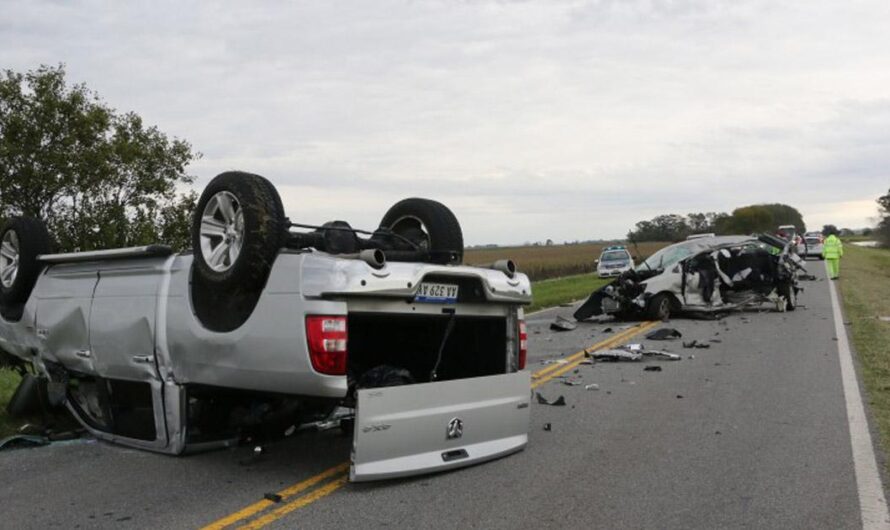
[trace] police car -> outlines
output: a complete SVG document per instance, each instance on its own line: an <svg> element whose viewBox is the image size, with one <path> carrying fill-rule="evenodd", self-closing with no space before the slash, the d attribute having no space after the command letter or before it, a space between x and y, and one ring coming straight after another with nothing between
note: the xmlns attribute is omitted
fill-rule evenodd
<svg viewBox="0 0 890 530"><path fill-rule="evenodd" d="M611 246L603 248L600 258L596 260L597 268L597 273L600 278L617 277L622 273L634 268L634 262L632 257L624 246Z"/></svg>

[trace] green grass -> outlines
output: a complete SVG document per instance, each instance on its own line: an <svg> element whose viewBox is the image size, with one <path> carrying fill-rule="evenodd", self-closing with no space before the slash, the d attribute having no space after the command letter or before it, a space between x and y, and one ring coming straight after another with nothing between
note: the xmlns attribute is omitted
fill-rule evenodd
<svg viewBox="0 0 890 530"><path fill-rule="evenodd" d="M11 370L0 369L0 438L10 435L20 426L21 422L12 419L7 416L6 405L16 389L20 380L20 376L15 372Z"/></svg>
<svg viewBox="0 0 890 530"><path fill-rule="evenodd" d="M890 454L890 322L879 321L878 316L890 316L890 250L863 248L846 244L840 270L840 288L843 298L846 319L851 322L851 338L858 357L871 411L877 423L885 453Z"/></svg>
<svg viewBox="0 0 890 530"><path fill-rule="evenodd" d="M586 298L593 291L612 280L599 278L594 274L581 274L554 279L538 281L532 283L533 304L525 310L530 312L564 303Z"/></svg>

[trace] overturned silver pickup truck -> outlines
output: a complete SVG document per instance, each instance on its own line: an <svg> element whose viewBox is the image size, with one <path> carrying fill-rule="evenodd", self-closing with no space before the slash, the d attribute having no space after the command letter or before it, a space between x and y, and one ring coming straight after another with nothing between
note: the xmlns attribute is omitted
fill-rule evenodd
<svg viewBox="0 0 890 530"><path fill-rule="evenodd" d="M798 274L806 271L803 261L796 253L792 243L768 234L750 236L716 236L697 238L670 245L658 251L635 268L623 273L614 281L593 292L573 315L578 320L606 314L624 318L648 318L654 320L664 320L677 313L715 313L754 304L772 303L781 311L792 311L796 308L798 294L802 290L798 283Z"/></svg>
<svg viewBox="0 0 890 530"><path fill-rule="evenodd" d="M526 446L529 417L529 375L523 370L526 354L523 306L531 301L530 282L508 261L487 268L462 266L463 238L457 219L445 205L425 199L406 199L391 207L374 233L355 230L341 220L314 227L289 222L273 184L258 175L229 171L216 177L202 194L192 226L193 252L177 254L164 245L67 254L49 254L51 238L39 220L13 218L0 237L0 350L30 364L47 385L52 402L63 404L95 437L170 455L231 445L249 431L284 432L289 426L324 417L338 406L354 407L352 481L372 480L461 467L516 452Z"/></svg>

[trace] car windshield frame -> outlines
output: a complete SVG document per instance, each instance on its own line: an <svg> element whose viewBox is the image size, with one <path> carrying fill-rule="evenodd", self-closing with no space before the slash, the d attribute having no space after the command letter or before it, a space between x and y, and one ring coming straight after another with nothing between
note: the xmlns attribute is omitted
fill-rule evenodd
<svg viewBox="0 0 890 530"><path fill-rule="evenodd" d="M638 272L662 270L666 269L701 250L700 245L681 243L662 248L635 268ZM696 242L698 240L691 240L690 243Z"/></svg>
<svg viewBox="0 0 890 530"><path fill-rule="evenodd" d="M634 269L638 272L665 270L688 258L703 252L713 250L727 246L743 245L747 242L754 242L750 236L718 236L711 238L704 238L684 241L662 248L644 261Z"/></svg>
<svg viewBox="0 0 890 530"><path fill-rule="evenodd" d="M611 263L620 262L626 262L630 260L630 254L625 250L612 250L608 251L604 251L599 258L601 262L607 262Z"/></svg>

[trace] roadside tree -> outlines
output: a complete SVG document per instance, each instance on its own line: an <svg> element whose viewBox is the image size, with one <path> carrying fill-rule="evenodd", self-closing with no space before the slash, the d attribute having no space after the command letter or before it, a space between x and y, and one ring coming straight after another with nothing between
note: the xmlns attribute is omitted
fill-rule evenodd
<svg viewBox="0 0 890 530"><path fill-rule="evenodd" d="M105 104L98 95L81 84L66 84L64 64L55 67L43 66L23 74L8 70L0 72L0 217L22 214L42 218L48 225L61 251L86 250L164 242L179 248L187 247L190 213L196 201L196 194L188 188L195 178L186 173L186 165L200 157L187 141L168 137L154 126L148 126L133 112L119 113Z"/></svg>
<svg viewBox="0 0 890 530"><path fill-rule="evenodd" d="M875 231L875 234L883 246L890 246L890 189L888 193L878 198L877 202L879 206L880 218L879 222Z"/></svg>

